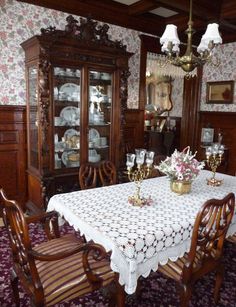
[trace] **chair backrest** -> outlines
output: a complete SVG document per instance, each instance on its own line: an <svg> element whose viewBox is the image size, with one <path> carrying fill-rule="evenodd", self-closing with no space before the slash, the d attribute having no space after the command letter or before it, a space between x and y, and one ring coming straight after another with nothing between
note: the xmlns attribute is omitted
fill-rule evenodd
<svg viewBox="0 0 236 307"><path fill-rule="evenodd" d="M17 275L20 274L25 284L28 285L28 288L33 290L33 285L38 285L38 291L41 291L41 283L37 271L34 259L32 257L29 253L30 250L32 250L30 237L27 223L23 212L21 208L16 201L12 200L8 200L3 189L0 189L0 194L3 200L3 215L4 225L6 226L9 237L11 247L13 255L13 265Z"/></svg>
<svg viewBox="0 0 236 307"><path fill-rule="evenodd" d="M164 134L164 140L163 142L166 149L166 154L169 156L173 150L172 149L172 148L174 144L174 140L175 136L174 132L170 131L166 131Z"/></svg>
<svg viewBox="0 0 236 307"><path fill-rule="evenodd" d="M102 186L113 185L111 184L116 184L117 177L115 165L110 161L102 161L99 166L99 175Z"/></svg>
<svg viewBox="0 0 236 307"><path fill-rule="evenodd" d="M198 255L198 262L204 263L204 261L213 260L214 261L220 260L223 250L223 245L226 234L232 219L234 213L235 203L235 197L233 193L229 193L227 196L222 199L211 199L206 201L198 213L194 225L192 237L190 251L188 255L188 261L185 267L185 274L190 273L193 267L194 261L196 262L196 252Z"/></svg>
<svg viewBox="0 0 236 307"><path fill-rule="evenodd" d="M97 167L95 164L89 163L85 163L81 165L79 169L79 181L80 187L83 191L83 189L95 188L97 185Z"/></svg>
<svg viewBox="0 0 236 307"><path fill-rule="evenodd" d="M158 166L161 162L165 160L167 156L166 155L158 154L160 155L155 155L153 163L156 166ZM159 169L153 168L150 176L151 178L163 176L165 175L158 170Z"/></svg>

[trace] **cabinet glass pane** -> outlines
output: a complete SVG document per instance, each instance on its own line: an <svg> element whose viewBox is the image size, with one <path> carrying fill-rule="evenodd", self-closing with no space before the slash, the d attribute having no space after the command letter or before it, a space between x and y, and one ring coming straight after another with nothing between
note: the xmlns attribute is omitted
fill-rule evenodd
<svg viewBox="0 0 236 307"><path fill-rule="evenodd" d="M107 72L100 72L91 70L89 73L89 127L88 143L89 145L88 152L88 162L98 162L101 160L109 160L110 129L111 123L112 93L112 74Z"/></svg>
<svg viewBox="0 0 236 307"><path fill-rule="evenodd" d="M81 95L80 91L81 85L81 73L80 69L60 67L54 67L54 90L53 94L54 100L54 150L55 155L54 165L55 169L61 169L75 167L79 167L80 163L80 115Z"/></svg>
<svg viewBox="0 0 236 307"><path fill-rule="evenodd" d="M31 167L38 168L39 166L39 162L38 141L39 136L38 133L38 107L37 100L38 102L37 83L37 66L33 66L28 68L28 80L29 84L28 84L29 106L29 149L30 147L29 154L29 162Z"/></svg>

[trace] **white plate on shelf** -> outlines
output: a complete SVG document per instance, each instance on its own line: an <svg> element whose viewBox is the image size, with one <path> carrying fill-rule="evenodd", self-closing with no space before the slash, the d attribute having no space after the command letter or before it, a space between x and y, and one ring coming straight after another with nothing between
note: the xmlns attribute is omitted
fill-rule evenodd
<svg viewBox="0 0 236 307"><path fill-rule="evenodd" d="M62 85L59 90L59 93L64 93L64 95L66 95L68 101L69 97L70 99L76 101L80 101L80 86L76 84L72 83L66 83Z"/></svg>
<svg viewBox="0 0 236 307"><path fill-rule="evenodd" d="M92 128L90 129L89 130L89 140L93 141L91 140L95 139L100 138L100 134L99 133L96 129Z"/></svg>
<svg viewBox="0 0 236 307"><path fill-rule="evenodd" d="M60 117L66 121L67 122L73 122L75 123L80 117L80 109L76 107L72 106L68 106L64 108L63 108L60 113Z"/></svg>
<svg viewBox="0 0 236 307"><path fill-rule="evenodd" d="M80 135L80 132L74 129L69 129L65 131L64 136L65 139L68 139L75 135L78 136Z"/></svg>
<svg viewBox="0 0 236 307"><path fill-rule="evenodd" d="M79 167L80 163L79 159L78 161L70 161L68 160L68 156L72 154L77 154L77 152L75 151L64 151L62 154L61 158L63 163L66 167Z"/></svg>

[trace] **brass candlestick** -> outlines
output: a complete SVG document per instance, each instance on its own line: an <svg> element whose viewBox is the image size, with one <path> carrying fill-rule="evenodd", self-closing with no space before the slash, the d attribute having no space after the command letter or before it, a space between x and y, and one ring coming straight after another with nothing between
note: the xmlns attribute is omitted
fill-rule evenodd
<svg viewBox="0 0 236 307"><path fill-rule="evenodd" d="M224 152L224 145L220 145L219 143L216 143L206 149L206 153L207 163L209 167L210 167L213 173L211 178L209 179L207 179L207 184L211 186L219 186L221 185L223 180L220 180L215 178L215 174L217 169L220 165L222 161L222 157Z"/></svg>
<svg viewBox="0 0 236 307"><path fill-rule="evenodd" d="M128 153L127 156L127 163L128 179L136 184L136 193L132 196L129 197L128 200L132 205L136 206L140 206L140 207L146 204L148 204L152 201L150 197L146 198L142 197L140 192L141 190L141 184L144 179L148 178L151 172L153 161L154 156L154 152L146 152L146 150L140 149L136 149L136 154L137 155ZM136 169L133 169L134 165L134 161L136 157L136 161L137 165ZM146 153L146 165L144 165L144 159Z"/></svg>

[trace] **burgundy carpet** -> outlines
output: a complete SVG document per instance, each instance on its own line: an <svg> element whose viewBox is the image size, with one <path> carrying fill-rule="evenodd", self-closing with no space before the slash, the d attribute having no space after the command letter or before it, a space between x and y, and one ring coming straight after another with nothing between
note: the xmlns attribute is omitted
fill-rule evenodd
<svg viewBox="0 0 236 307"><path fill-rule="evenodd" d="M140 293L138 298L128 296L126 302L126 306L131 307L136 307L140 306L151 307L155 306L160 307L170 307L179 306L179 301L174 282L163 277L158 273L152 273L147 279L142 278L140 284ZM236 307L236 246L227 242L225 249L225 255L224 259L225 263L225 275L220 294L221 294L220 300L217 306ZM11 252L9 247L9 243L6 231L3 227L0 227L0 307L10 307L14 305L10 283L9 270L11 266ZM194 292L189 307L197 306L202 307L216 306L213 300L214 278L214 273L196 283ZM99 290L90 295L87 295L76 300L67 303L56 305L62 307L74 307L95 306L99 307L108 306L108 301ZM43 239L43 235L41 231L34 226L31 230L33 241L36 244ZM29 300L24 291L20 289L21 306L24 307L30 306ZM64 233L73 231L71 227L65 225L61 231Z"/></svg>

